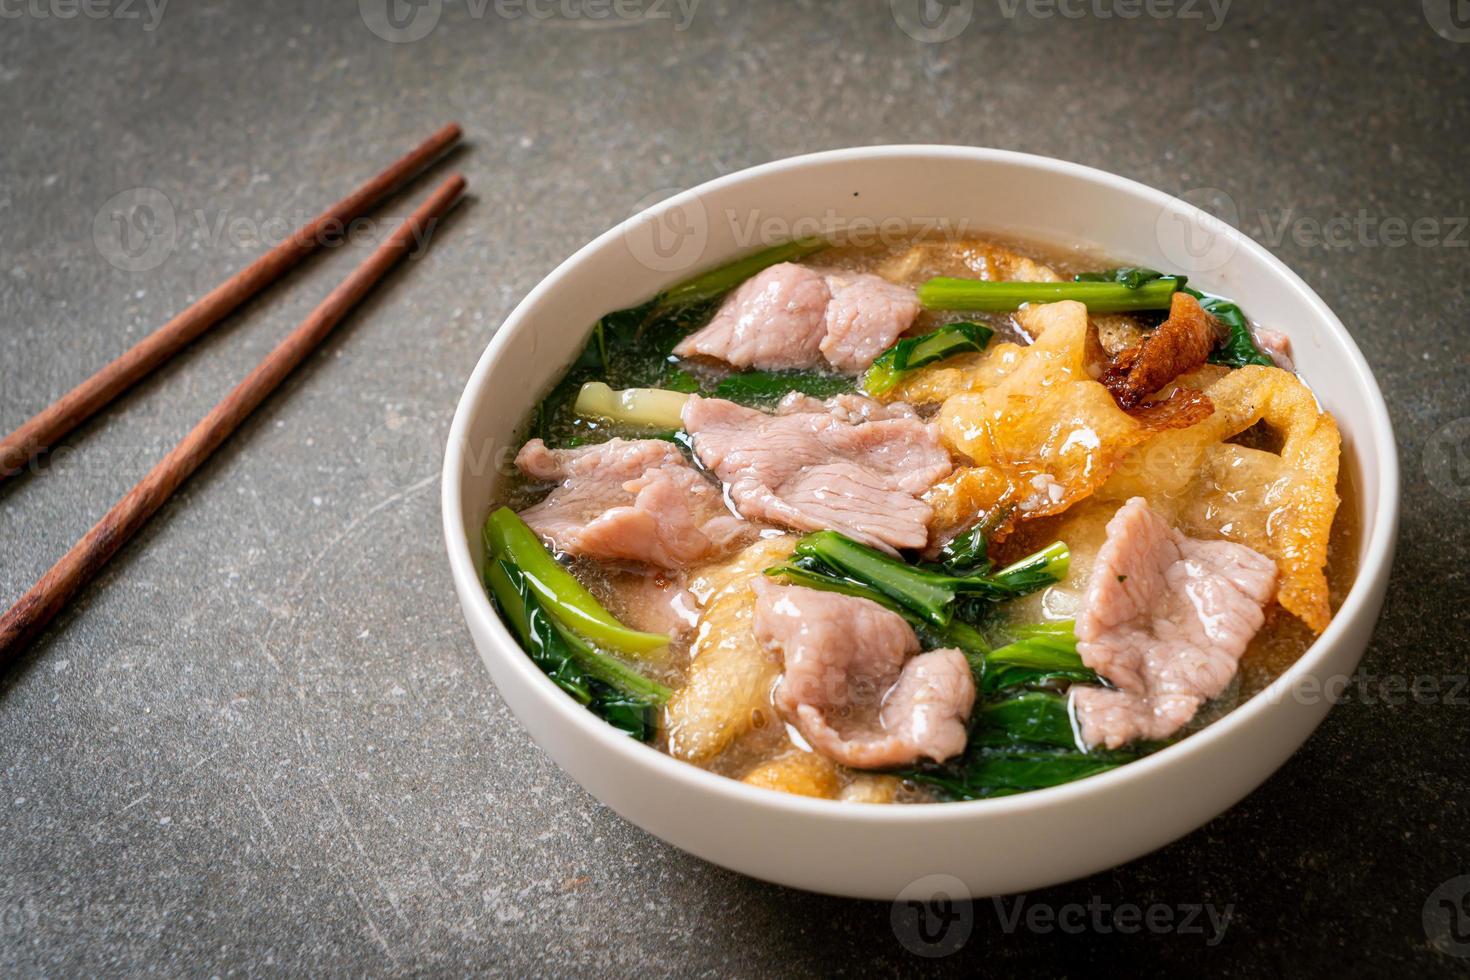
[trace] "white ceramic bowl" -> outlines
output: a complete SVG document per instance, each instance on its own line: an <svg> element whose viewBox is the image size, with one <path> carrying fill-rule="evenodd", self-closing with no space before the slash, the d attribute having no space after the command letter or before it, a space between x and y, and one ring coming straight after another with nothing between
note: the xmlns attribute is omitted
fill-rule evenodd
<svg viewBox="0 0 1470 980"><path fill-rule="evenodd" d="M1397 530L1399 482L1394 439L1382 395L1350 334L1311 289L1266 250L1183 201L1126 179L1075 164L1006 151L946 146L895 146L839 150L783 160L723 177L669 199L607 232L566 260L527 296L499 329L469 380L452 425L443 472L443 520L454 582L473 640L502 695L539 745L593 795L639 827L706 860L762 879L833 895L888 899L933 887L979 896L1022 891L1089 874L1151 851L1204 824L1263 782L1314 730L1364 652L1384 596ZM1198 734L1131 765L1061 787L995 800L915 806L856 805L804 798L753 788L685 764L620 735L565 696L524 654L498 618L481 587L479 533L493 491L517 448L516 431L536 400L571 362L600 314L637 303L679 280L776 240L840 227L881 234L884 218L925 222L936 217L977 233L1013 233L1041 240L1095 243L1109 257L1191 274L1195 286L1236 299L1254 319L1290 335L1299 369L1341 425L1361 513L1360 572L1331 625L1307 653L1269 688Z"/></svg>

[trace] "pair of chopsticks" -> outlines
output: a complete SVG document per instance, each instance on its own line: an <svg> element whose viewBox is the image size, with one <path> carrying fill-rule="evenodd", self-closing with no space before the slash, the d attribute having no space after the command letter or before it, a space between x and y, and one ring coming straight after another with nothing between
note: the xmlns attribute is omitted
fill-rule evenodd
<svg viewBox="0 0 1470 980"><path fill-rule="evenodd" d="M467 184L459 174L449 178L224 398L0 619L0 670L6 667L57 613L147 521L256 407L282 382L378 282L421 243L460 198ZM13 475L87 418L319 248L324 241L369 212L456 144L463 132L452 123L287 238L0 441L0 480Z"/></svg>

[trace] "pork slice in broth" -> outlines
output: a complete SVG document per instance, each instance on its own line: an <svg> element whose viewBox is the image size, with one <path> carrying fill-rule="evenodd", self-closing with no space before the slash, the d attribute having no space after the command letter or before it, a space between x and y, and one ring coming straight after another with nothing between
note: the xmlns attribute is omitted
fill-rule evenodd
<svg viewBox="0 0 1470 980"><path fill-rule="evenodd" d="M875 275L832 273L825 278L832 297L825 311L826 334L819 348L829 364L840 373L857 374L867 369L879 355L912 326L921 309L916 293L912 288L891 283Z"/></svg>
<svg viewBox="0 0 1470 980"><path fill-rule="evenodd" d="M823 363L821 344L826 333L826 310L832 295L823 276L807 267L783 262L765 270L745 282L727 298L707 325L679 343L672 352L681 357L701 356L719 360L738 368L777 370L809 368Z"/></svg>
<svg viewBox="0 0 1470 980"><path fill-rule="evenodd" d="M975 701L975 689L968 662L958 650L938 650L920 655L917 637L903 618L866 599L761 580L752 584L757 594L754 622L755 638L784 657L784 674L776 692L775 703L816 752L847 766L866 769L909 765L923 758L942 761L964 751L967 719Z"/></svg>
<svg viewBox="0 0 1470 980"><path fill-rule="evenodd" d="M722 304L708 324L679 343L672 352L681 357L703 356L743 369L784 370L829 367L843 373L858 374L913 324L921 309L914 290L866 273L824 272L784 262L762 271L735 290Z"/></svg>
<svg viewBox="0 0 1470 980"><path fill-rule="evenodd" d="M1117 687L1113 690L1079 684L1071 691L1083 741L1089 746L1119 747L1137 739L1163 740L1188 723L1202 704L1221 693L1235 676L1239 659L1265 620L1263 608L1275 595L1277 572L1274 561L1245 546L1227 541L1205 541L1188 537L1168 525L1142 498L1133 498L1120 508L1107 526L1107 539L1099 551L1076 619L1077 648L1084 662Z"/></svg>
<svg viewBox="0 0 1470 980"><path fill-rule="evenodd" d="M599 559L639 561L665 568L681 568L719 556L740 543L751 532L748 525L726 509L719 489L691 465L677 447L663 440L613 440L594 446L554 450L535 438L520 451L515 463L527 475L543 481L561 481L543 501L521 512L522 519L560 553Z"/></svg>
<svg viewBox="0 0 1470 980"><path fill-rule="evenodd" d="M810 413L827 413L840 420L852 424L896 418L919 418L918 414L911 406L902 402L882 403L867 396L849 393L840 394L824 400L799 392L791 392L782 398L776 409L776 414L783 415Z"/></svg>
<svg viewBox="0 0 1470 980"><path fill-rule="evenodd" d="M925 546L932 509L918 497L951 471L952 465L933 428L918 419L901 417L851 423L830 412L802 412L773 416L726 401L694 396L684 408L684 422L701 462L725 484L731 500L745 518L806 531L833 529L864 543L887 550Z"/></svg>
<svg viewBox="0 0 1470 980"><path fill-rule="evenodd" d="M621 623L637 630L683 638L694 631L702 605L686 585L686 573L659 570L609 569L602 565L602 574L598 577L597 592Z"/></svg>

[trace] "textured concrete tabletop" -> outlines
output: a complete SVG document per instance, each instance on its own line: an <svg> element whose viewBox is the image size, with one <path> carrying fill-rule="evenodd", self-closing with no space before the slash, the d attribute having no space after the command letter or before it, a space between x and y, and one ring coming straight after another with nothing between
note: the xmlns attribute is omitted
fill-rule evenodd
<svg viewBox="0 0 1470 980"><path fill-rule="evenodd" d="M661 974L890 973L931 967L1063 975L1122 965L1145 973L1454 974L1470 969L1467 585L1470 419L1467 279L1470 23L1450 0L1373 4L1180 0L957 0L924 21L913 2L438 0L320 3L205 0L0 0L0 429L9 430L442 122L460 119L473 145L457 157L475 196L418 260L369 301L197 475L0 682L0 974L555 973ZM530 743L480 666L456 607L440 539L437 469L451 412L472 365L511 306L568 253L654 196L753 164L810 150L890 141L1001 146L1080 161L1218 206L1306 278L1351 328L1384 387L1400 439L1406 506L1389 605L1355 684L1309 743L1266 785L1207 827L1151 856L1089 879L963 910L964 947L938 962L915 956L887 906L799 894L713 868L643 834L593 801ZM0 605L15 599L365 253L362 240L322 253L0 490ZM380 213L400 218L424 184Z"/></svg>

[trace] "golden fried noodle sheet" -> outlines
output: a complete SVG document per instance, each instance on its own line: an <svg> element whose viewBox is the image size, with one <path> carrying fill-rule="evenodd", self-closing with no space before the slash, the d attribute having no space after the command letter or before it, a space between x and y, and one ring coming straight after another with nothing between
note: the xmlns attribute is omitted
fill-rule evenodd
<svg viewBox="0 0 1470 980"><path fill-rule="evenodd" d="M1341 440L1334 418L1321 410L1309 388L1293 374L1276 367L1249 366L1228 372L1199 372L1192 381L1215 377L1202 388L1216 409L1209 418L1186 429L1161 433L1136 448L1099 491L1098 497L1120 502L1139 494L1188 535L1223 538L1246 545L1277 561L1281 582L1277 601L1318 633L1332 618L1325 570L1330 530L1339 501L1336 491ZM1281 443L1277 453L1226 442L1261 422Z"/></svg>
<svg viewBox="0 0 1470 980"><path fill-rule="evenodd" d="M1169 317L1137 345L1120 351L1100 379L1123 407L1131 409L1182 374L1196 369L1205 363L1217 340L1215 326L1211 317L1194 297L1177 291L1172 298Z"/></svg>
<svg viewBox="0 0 1470 980"><path fill-rule="evenodd" d="M1016 317L1035 342L1027 347L998 343L969 363L915 373L955 392L945 399L935 419L945 448L970 460L925 497L934 510L930 540L941 543L1001 506L1009 510L1013 522L1059 513L1091 495L1133 448L1160 430L1193 425L1210 413L1209 399L1196 391L1171 391L1165 399L1145 402L1132 412L1123 410L1099 379L1103 369L1096 334L1081 303L1067 301L1025 308ZM1002 538L1011 524L999 526L994 535Z"/></svg>
<svg viewBox="0 0 1470 980"><path fill-rule="evenodd" d="M1017 281L1036 282L1059 281L1061 277L1051 268L999 245L981 240L933 240L918 242L906 250L884 261L876 270L877 274L890 281L916 285L932 277L946 276L994 281Z"/></svg>
<svg viewBox="0 0 1470 980"><path fill-rule="evenodd" d="M781 672L781 662L758 643L751 629L755 600L750 582L790 555L797 539L791 535L757 541L731 560L701 569L688 586L702 606L691 651L692 657L687 684L675 694L664 711L670 755L688 761L703 762L712 759L753 727L760 716L777 717L771 702L771 690Z"/></svg>

